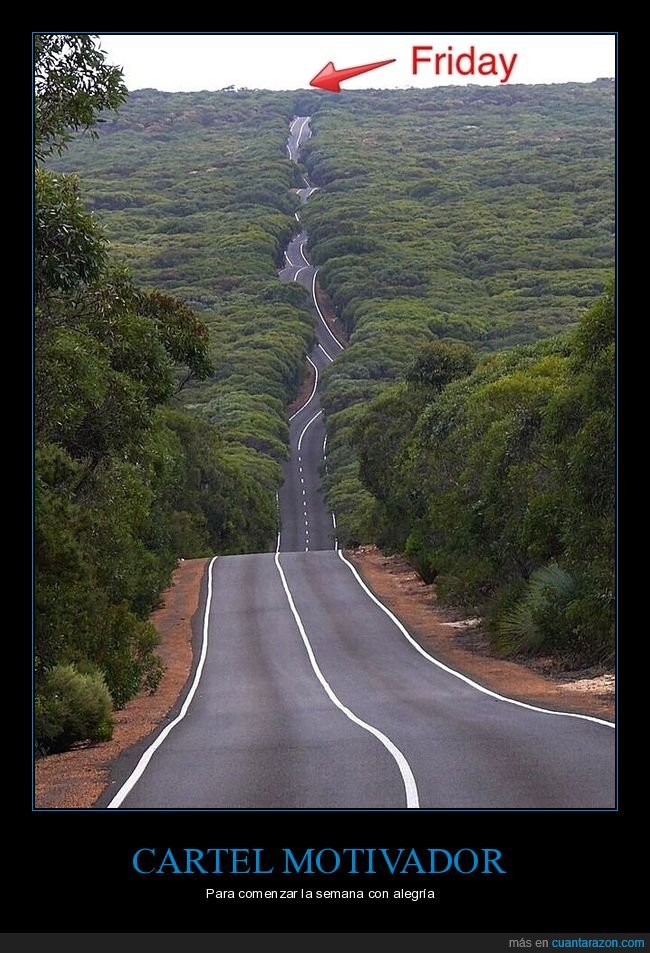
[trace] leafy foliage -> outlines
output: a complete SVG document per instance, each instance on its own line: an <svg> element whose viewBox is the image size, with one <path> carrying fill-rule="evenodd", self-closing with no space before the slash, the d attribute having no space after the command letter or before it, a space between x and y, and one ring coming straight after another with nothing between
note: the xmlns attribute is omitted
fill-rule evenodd
<svg viewBox="0 0 650 953"><path fill-rule="evenodd" d="M608 79L585 85L464 87L402 92L370 91L300 103L315 116L303 160L318 187L303 214L321 281L350 336L350 346L323 375L328 432L327 497L336 511L339 540L349 545L371 540L407 555L426 579L435 580L441 597L487 615L496 645L505 651L551 651L577 662L611 660L614 643L614 310L610 279L614 248L614 84Z"/></svg>
<svg viewBox="0 0 650 953"><path fill-rule="evenodd" d="M80 199L78 182L75 178L52 176L37 168L35 175L35 292L37 301L46 289L64 291L71 291L78 285L82 285L97 278L105 264L105 239L101 230Z"/></svg>
<svg viewBox="0 0 650 953"><path fill-rule="evenodd" d="M162 674L155 629L147 620L179 557L267 550L277 531L276 495L288 437L284 407L299 385L304 353L313 336L303 290L281 287L275 274L280 248L293 228L290 166L283 154L287 123L282 106L263 117L256 97L219 99L217 109L187 118L160 94L143 94L148 130L139 129L139 105L123 119L107 121L99 150L84 137L70 143L71 153L36 170L36 270L35 401L36 423L36 670L37 742L43 750L59 750L83 737L98 739L104 730L93 700L109 698L119 708L140 689L154 691ZM37 109L39 156L60 152L71 131L93 124L98 109L118 104L119 78L86 34L77 40L38 40ZM204 148L214 168L186 202L194 176L173 164L200 153L201 129L214 126L216 140ZM79 154L105 168L104 192L81 199L84 182L68 172ZM146 222L111 213L125 208L124 178ZM160 133L179 122L166 148ZM242 173L239 164L248 149L255 153ZM122 150L135 168L127 170L116 154ZM137 277L154 288L134 285L129 264ZM160 163L145 157L160 150ZM196 144L188 148L188 125Z"/></svg>
<svg viewBox="0 0 650 953"><path fill-rule="evenodd" d="M37 701L36 716L37 736L43 751L54 752L64 750L76 742L88 740L92 742L110 740L113 732L112 701L102 674L96 670L80 671L72 664L60 664L49 670L43 681L41 693Z"/></svg>
<svg viewBox="0 0 650 953"><path fill-rule="evenodd" d="M267 550L276 532L275 495L280 479L279 465L287 456L288 431L285 408L297 391L303 371L304 355L314 339L306 292L301 287L282 285L276 277L284 246L296 227L293 215L299 200L290 192L297 171L286 155L286 136L295 98L294 94L244 90L218 93L167 93L143 89L133 93L117 117L108 118L102 129L101 150L82 138L72 143L64 158L50 165L82 173L86 200L107 230L113 256L122 260L141 284L157 288L142 307L151 315L154 301L172 296L200 315L200 323L207 326L207 356L214 369L207 380L192 370L187 353L175 353L176 362L188 368L175 374L176 408L182 407L217 429L233 490L239 484L246 512L232 522L233 538L221 540L229 552ZM187 326L191 341L196 341L196 328Z"/></svg>
<svg viewBox="0 0 650 953"><path fill-rule="evenodd" d="M471 374L460 377L432 395L427 385L412 395L413 382L388 388L361 416L354 437L359 454L361 479L374 496L374 538L381 544L405 551L424 577L436 581L439 594L450 601L489 615L496 645L505 651L553 651L575 662L609 661L614 649L614 304L611 289L588 311L574 332L539 344L484 357Z"/></svg>
<svg viewBox="0 0 650 953"><path fill-rule="evenodd" d="M310 255L321 266L319 276L351 338L347 351L324 376L330 452L329 494L344 510L338 520L341 541L359 541L358 526L352 527L346 515L368 507L359 479L352 437L357 403L364 404L404 375L421 347L437 341L462 342L484 354L531 343L569 330L602 292L612 267L614 250L614 83L603 79L594 83L546 86L458 87L402 91L366 90L339 97L303 94L300 108L313 114L314 135L304 147L304 163L318 188L302 213L310 238Z"/></svg>
<svg viewBox="0 0 650 953"><path fill-rule="evenodd" d="M95 42L92 34L41 34L34 35L35 107L35 158L39 161L53 153L61 153L72 137L71 130L90 130L100 119L102 111L115 109L127 98L120 68L106 64L104 55Z"/></svg>
<svg viewBox="0 0 650 953"><path fill-rule="evenodd" d="M561 643L566 634L562 626L555 628L558 622L566 619L566 608L575 596L575 583L571 576L556 564L551 564L534 570L525 587L525 592L512 609L501 614L497 624L498 644L508 653L537 650L553 641Z"/></svg>

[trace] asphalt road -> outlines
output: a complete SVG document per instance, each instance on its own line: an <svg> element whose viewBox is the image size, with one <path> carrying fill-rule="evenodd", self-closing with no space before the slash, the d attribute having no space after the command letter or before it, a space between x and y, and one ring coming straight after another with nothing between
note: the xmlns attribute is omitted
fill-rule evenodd
<svg viewBox="0 0 650 953"><path fill-rule="evenodd" d="M532 711L484 693L424 658L380 607L373 602L335 550L222 557L212 567L213 596L208 617L206 661L187 715L170 731L131 790L115 806L132 809L287 808L363 808L495 809L610 808L614 803L614 730L606 725L573 717Z"/></svg>
<svg viewBox="0 0 650 953"><path fill-rule="evenodd" d="M217 558L210 563L203 615L203 638L199 665L181 712L145 750L131 751L117 766L107 806L131 809L374 809L606 809L615 807L615 733L611 724L587 717L537 710L491 693L432 659L368 591L336 548L335 525L319 488L325 436L317 389L291 422L291 455L279 497L281 522L278 552ZM286 266L279 277L313 288L315 271L309 263L303 232L288 246ZM320 372L341 351L315 307L314 317L319 343L309 357ZM287 150L293 159L310 130L306 116L293 121ZM313 190L307 181L301 197L306 200Z"/></svg>
<svg viewBox="0 0 650 953"><path fill-rule="evenodd" d="M320 375L342 349L314 305L315 328L318 342L309 356L314 375L316 387L305 404L290 420L290 456L283 469L283 481L279 493L280 518L281 522L280 548L282 552L310 551L336 548L335 518L326 506L321 489L321 475L326 465L325 429L319 395ZM305 262L306 233L302 232L289 246L286 253L287 264L280 274L281 280L302 283L313 296L316 269Z"/></svg>
<svg viewBox="0 0 650 953"><path fill-rule="evenodd" d="M284 467L283 482L279 492L279 500L281 527L280 552L303 552L334 549L336 545L335 517L326 506L321 489L321 475L326 464L325 429L317 387L311 398L290 420L290 458ZM307 232L301 231L287 246L285 254L285 266L279 273L280 281L300 283L309 292L312 302L317 343L308 358L319 376L343 349L329 328L319 308L315 286L317 271L310 263L306 252ZM298 117L292 121L287 149L290 157L295 160L300 146L311 134L308 117ZM297 191L302 204L317 190L304 178L305 188Z"/></svg>

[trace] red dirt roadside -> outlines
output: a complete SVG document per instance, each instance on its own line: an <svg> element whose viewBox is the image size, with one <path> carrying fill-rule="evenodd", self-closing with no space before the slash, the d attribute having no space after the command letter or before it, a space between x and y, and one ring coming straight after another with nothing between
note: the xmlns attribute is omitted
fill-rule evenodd
<svg viewBox="0 0 650 953"><path fill-rule="evenodd" d="M287 406L287 416L290 417L305 405L313 389L315 374L314 366L308 361L305 362L303 379L295 399Z"/></svg>
<svg viewBox="0 0 650 953"><path fill-rule="evenodd" d="M157 650L165 666L165 673L156 694L140 693L120 711L115 712L115 729L112 741L90 745L80 745L69 751L39 759L35 767L35 808L40 809L63 808L90 808L108 784L111 764L119 754L153 730L173 707L187 681L192 666L192 619L198 608L201 583L208 559L192 559L181 562L173 574L171 586L162 594L160 607L149 617L160 633L161 640Z"/></svg>

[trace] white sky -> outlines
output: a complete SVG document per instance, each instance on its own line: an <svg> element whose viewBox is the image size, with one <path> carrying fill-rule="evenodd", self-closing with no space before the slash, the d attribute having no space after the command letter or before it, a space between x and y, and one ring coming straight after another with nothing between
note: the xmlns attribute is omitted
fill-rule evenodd
<svg viewBox="0 0 650 953"><path fill-rule="evenodd" d="M149 87L170 91L216 90L227 86L273 89L309 88L309 81L330 59L338 69L394 58L396 62L373 72L345 81L345 88L381 88L428 87L451 84L499 84L499 77L435 75L432 65L422 64L414 77L411 66L413 46L432 46L434 55L452 46L454 55L467 51L474 44L477 53L503 53L507 60L518 54L509 83L556 83L572 81L586 82L615 75L615 34L259 34L204 34L101 34L101 43L110 63L123 67L127 86L131 90Z"/></svg>

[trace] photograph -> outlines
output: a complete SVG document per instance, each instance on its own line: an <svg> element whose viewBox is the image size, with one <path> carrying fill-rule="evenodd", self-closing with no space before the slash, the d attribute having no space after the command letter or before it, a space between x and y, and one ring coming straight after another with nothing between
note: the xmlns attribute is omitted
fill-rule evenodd
<svg viewBox="0 0 650 953"><path fill-rule="evenodd" d="M115 928L142 931L144 909L158 905L158 927L212 929L414 931L431 935L430 950L595 946L603 938L640 950L639 909L624 907L625 882L614 887L606 910L594 898L600 867L619 864L630 823L621 801L617 625L618 33L33 33L33 793L24 821L46 844L69 844L52 909L65 891L87 897L101 883L143 910ZM103 930L88 910L81 927Z"/></svg>

